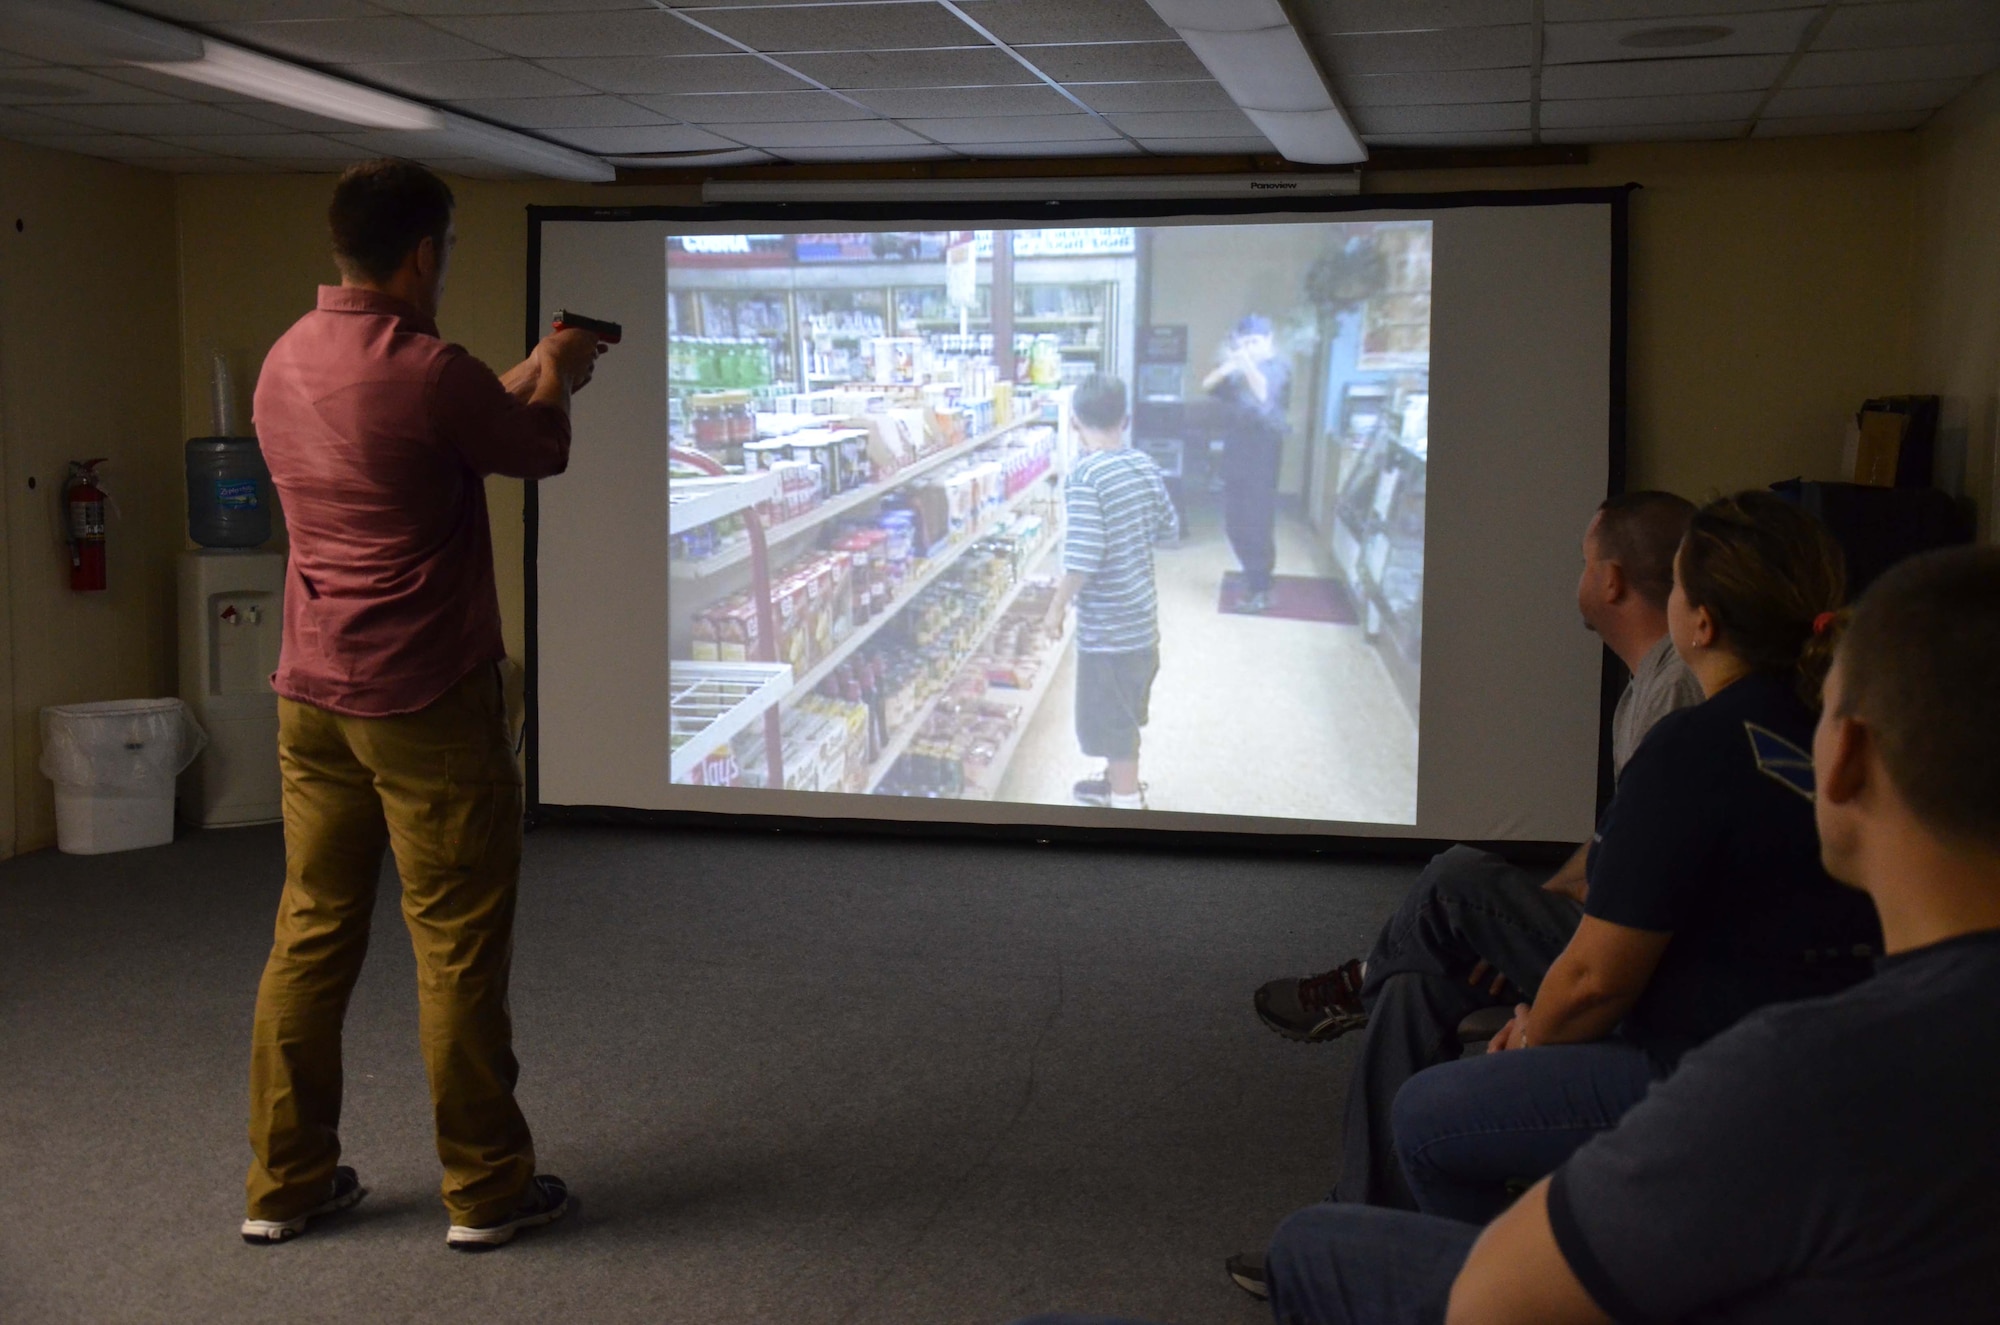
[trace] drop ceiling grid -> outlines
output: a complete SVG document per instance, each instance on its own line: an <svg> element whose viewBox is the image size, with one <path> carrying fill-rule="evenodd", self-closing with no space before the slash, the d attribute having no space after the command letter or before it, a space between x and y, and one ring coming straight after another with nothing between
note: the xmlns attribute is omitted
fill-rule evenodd
<svg viewBox="0 0 2000 1325"><path fill-rule="evenodd" d="M622 162L689 163L1138 152L1269 151L1268 145L1145 0L811 0L799 3L687 0L118 0L127 7ZM2000 0L1310 0L1296 9L1301 27L1366 141L1382 145L1460 146L1779 135L1913 127L2000 63ZM176 169L330 162L380 141L344 125L131 68L54 67L0 51L0 82L38 77L71 85L74 97L0 97L1 135ZM1633 48L1624 39L1661 28L1729 28L1698 46Z"/></svg>

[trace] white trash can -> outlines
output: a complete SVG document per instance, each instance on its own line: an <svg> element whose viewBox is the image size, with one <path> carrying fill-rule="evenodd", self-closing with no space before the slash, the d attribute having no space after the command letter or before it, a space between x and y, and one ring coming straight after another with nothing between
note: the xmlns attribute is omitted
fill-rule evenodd
<svg viewBox="0 0 2000 1325"><path fill-rule="evenodd" d="M42 709L42 772L54 782L58 849L69 854L99 854L167 844L173 840L176 777L200 754L208 739L180 699L147 699L53 706Z"/></svg>

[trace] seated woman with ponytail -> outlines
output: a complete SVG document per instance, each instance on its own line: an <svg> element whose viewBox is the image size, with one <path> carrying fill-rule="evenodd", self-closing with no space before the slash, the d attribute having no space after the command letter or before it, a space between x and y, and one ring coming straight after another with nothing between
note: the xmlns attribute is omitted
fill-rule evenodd
<svg viewBox="0 0 2000 1325"><path fill-rule="evenodd" d="M1707 701L1662 718L1630 759L1589 855L1586 917L1529 1005L1522 1005L1485 1056L1429 1068L1405 1084L1393 1109L1396 1145L1413 1192L1425 1212L1482 1224L1505 1207L1512 1188L1550 1173L1591 1136L1614 1125L1687 1052L1763 1005L1831 993L1868 975L1882 938L1868 897L1838 885L1823 871L1815 828L1811 749L1821 687L1831 656L1830 626L1845 594L1842 555L1821 526L1798 508L1762 491L1712 501L1696 514L1677 557L1669 617L1673 645L1701 683Z"/></svg>

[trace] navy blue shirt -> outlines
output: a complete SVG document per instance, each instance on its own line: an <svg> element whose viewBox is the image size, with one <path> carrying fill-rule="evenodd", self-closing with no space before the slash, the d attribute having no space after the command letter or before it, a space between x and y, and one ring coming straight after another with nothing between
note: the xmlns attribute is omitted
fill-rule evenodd
<svg viewBox="0 0 2000 1325"><path fill-rule="evenodd" d="M1598 1305L1617 1320L1742 1325L1972 1325L2000 1315L2000 1148L1993 1135L2000 1094L2000 930L1966 935L1882 960L1880 974L1839 996L1766 1008L1694 1052L1615 1127L1582 1147L1554 1176L1547 1198L1551 1229L1567 1262Z"/></svg>
<svg viewBox="0 0 2000 1325"><path fill-rule="evenodd" d="M1229 441L1269 441L1281 439L1289 427L1290 369L1282 357L1274 356L1256 365L1266 382L1266 397L1260 402L1241 377L1236 375L1225 378L1212 389L1212 394L1230 407Z"/></svg>
<svg viewBox="0 0 2000 1325"><path fill-rule="evenodd" d="M1751 674L1699 705L1669 714L1653 727L1627 765L1588 858L1587 914L1624 927L1673 934L1653 978L1621 1025L1620 1035L1647 1048L1662 1069L1762 1005L1837 992L1867 975L1881 944L1879 923L1867 896L1834 882L1822 869L1814 813L1810 747L1816 717L1785 680Z"/></svg>

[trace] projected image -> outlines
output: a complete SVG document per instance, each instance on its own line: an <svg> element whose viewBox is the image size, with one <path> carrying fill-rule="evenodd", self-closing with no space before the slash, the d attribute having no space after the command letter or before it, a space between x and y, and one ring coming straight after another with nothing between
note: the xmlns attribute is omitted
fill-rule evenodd
<svg viewBox="0 0 2000 1325"><path fill-rule="evenodd" d="M671 779L682 784L1392 824L1415 823L1428 427L1432 223L1426 220L1057 229L674 235L667 240Z"/></svg>

